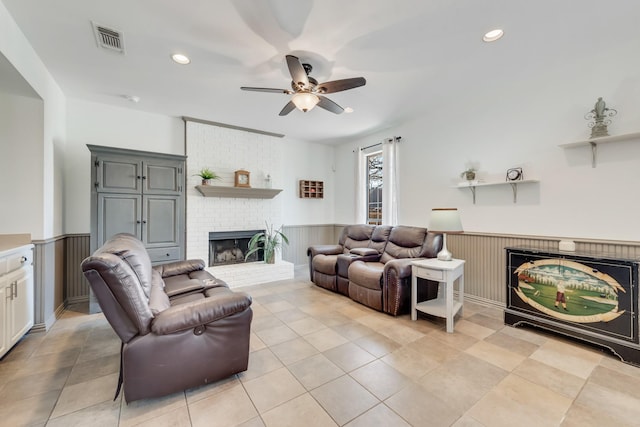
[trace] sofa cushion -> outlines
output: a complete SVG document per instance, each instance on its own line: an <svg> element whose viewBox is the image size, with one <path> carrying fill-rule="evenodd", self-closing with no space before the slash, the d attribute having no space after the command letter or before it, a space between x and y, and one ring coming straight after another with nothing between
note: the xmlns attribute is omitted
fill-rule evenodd
<svg viewBox="0 0 640 427"><path fill-rule="evenodd" d="M336 275L336 267L337 255L328 255L318 254L313 259L313 266L315 271L326 274L332 275Z"/></svg>
<svg viewBox="0 0 640 427"><path fill-rule="evenodd" d="M111 253L118 256L131 267L137 278L147 299L150 297L150 293L152 280L152 268L150 259L146 250L142 242L132 235L127 233L119 233L110 238L100 249L101 252Z"/></svg>
<svg viewBox="0 0 640 427"><path fill-rule="evenodd" d="M381 262L371 262L355 261L350 266L348 272L350 282L355 283L359 286L365 287L370 289L379 290L382 288L382 281L384 266Z"/></svg>
<svg viewBox="0 0 640 427"><path fill-rule="evenodd" d="M164 283L160 275L156 270L152 270L152 281L149 300L149 307L154 317L171 306L169 298L164 290Z"/></svg>
<svg viewBox="0 0 640 427"><path fill-rule="evenodd" d="M347 226L345 227L339 240L339 244L343 246L343 252L348 254L350 249L360 247L368 247L375 226L362 224L361 224Z"/></svg>
<svg viewBox="0 0 640 427"><path fill-rule="evenodd" d="M177 295L196 292L204 289L204 284L202 280L196 279L191 279L186 275L179 275L177 276L168 277L164 279L165 285L165 292L169 298L173 297Z"/></svg>
<svg viewBox="0 0 640 427"><path fill-rule="evenodd" d="M391 231L383 254L380 262L385 263L393 259L416 258L421 256L423 246L427 232L425 228L405 226L395 226Z"/></svg>

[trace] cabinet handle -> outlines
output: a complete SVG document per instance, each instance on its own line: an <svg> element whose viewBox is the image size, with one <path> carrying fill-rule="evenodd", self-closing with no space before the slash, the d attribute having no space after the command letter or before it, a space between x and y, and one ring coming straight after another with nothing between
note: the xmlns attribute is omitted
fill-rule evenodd
<svg viewBox="0 0 640 427"><path fill-rule="evenodd" d="M28 259L27 257L23 256L20 258L20 262L23 263L25 263Z"/></svg>
<svg viewBox="0 0 640 427"><path fill-rule="evenodd" d="M147 177L146 176L142 176L142 178L144 181Z"/></svg>
<svg viewBox="0 0 640 427"><path fill-rule="evenodd" d="M18 297L17 290L17 286L18 282L16 281L15 280L12 284L12 298L16 298Z"/></svg>
<svg viewBox="0 0 640 427"><path fill-rule="evenodd" d="M137 179L141 179L141 175L140 177L138 174Z"/></svg>
<svg viewBox="0 0 640 427"><path fill-rule="evenodd" d="M141 221L139 220L136 221L137 224L141 224Z"/></svg>
<svg viewBox="0 0 640 427"><path fill-rule="evenodd" d="M168 253L165 255L168 257L170 257L170 254Z"/></svg>
<svg viewBox="0 0 640 427"><path fill-rule="evenodd" d="M145 220L143 220L142 223L145 224L148 222Z"/></svg>

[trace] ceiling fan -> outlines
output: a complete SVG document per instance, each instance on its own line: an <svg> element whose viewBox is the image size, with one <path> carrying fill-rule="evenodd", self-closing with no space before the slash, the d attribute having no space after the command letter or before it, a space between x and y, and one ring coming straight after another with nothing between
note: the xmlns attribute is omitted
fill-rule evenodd
<svg viewBox="0 0 640 427"><path fill-rule="evenodd" d="M351 89L366 85L366 78L360 77L337 80L321 83L309 75L312 70L312 66L305 63L301 63L298 57L291 55L286 55L286 60L288 68L292 78L291 85L291 89L259 88L260 87L241 87L242 90L251 91L277 93L281 93L293 95L291 99L279 113L280 117L288 114L296 108L304 112L311 111L316 105L336 114L341 114L344 110L341 106L322 95Z"/></svg>

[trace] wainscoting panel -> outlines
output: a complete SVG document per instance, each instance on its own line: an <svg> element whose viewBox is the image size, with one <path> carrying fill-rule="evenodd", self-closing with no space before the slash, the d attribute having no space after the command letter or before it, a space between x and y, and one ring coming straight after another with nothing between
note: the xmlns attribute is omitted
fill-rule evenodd
<svg viewBox="0 0 640 427"><path fill-rule="evenodd" d="M283 246L282 256L283 260L292 262L296 268L304 267L308 266L307 250L309 246L319 244L337 244L338 238L335 233L336 226L332 224L327 224L323 225L310 225L288 226L283 227L283 231L289 240L289 245Z"/></svg>
<svg viewBox="0 0 640 427"><path fill-rule="evenodd" d="M66 252L65 275L66 279L65 294L65 300L67 304L77 302L87 301L89 296L89 285L84 276L81 269L81 262L90 255L90 234L66 235Z"/></svg>

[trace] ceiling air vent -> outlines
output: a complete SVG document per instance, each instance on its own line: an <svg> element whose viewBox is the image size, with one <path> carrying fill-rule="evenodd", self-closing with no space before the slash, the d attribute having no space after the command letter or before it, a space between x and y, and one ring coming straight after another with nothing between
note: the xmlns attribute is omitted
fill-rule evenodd
<svg viewBox="0 0 640 427"><path fill-rule="evenodd" d="M108 28L102 25L92 22L94 32L98 46L107 49L118 52L124 54L124 45L123 36L121 32L112 28Z"/></svg>

